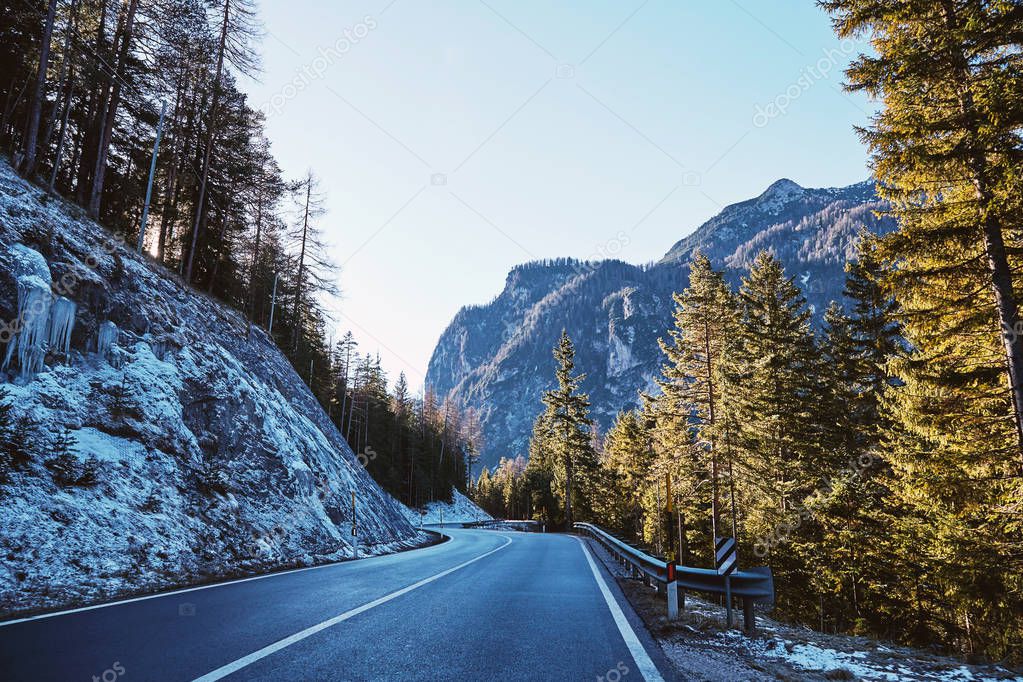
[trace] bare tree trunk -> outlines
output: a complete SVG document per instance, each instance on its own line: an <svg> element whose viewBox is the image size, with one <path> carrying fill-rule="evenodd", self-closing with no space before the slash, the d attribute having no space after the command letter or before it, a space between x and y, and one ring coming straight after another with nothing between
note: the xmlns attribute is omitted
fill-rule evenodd
<svg viewBox="0 0 1023 682"><path fill-rule="evenodd" d="M351 345L346 343L346 356L344 368L343 382L342 399L340 417L341 426L344 424L347 395L349 388L349 375L351 351Z"/></svg>
<svg viewBox="0 0 1023 682"><path fill-rule="evenodd" d="M708 397L708 420L711 426L712 435L715 421L715 410L713 374L713 369L711 357L709 322L704 316L704 336L706 377ZM711 478L712 492L712 543L716 543L719 523L719 515L720 503L718 482L719 478L718 459L713 434L710 439L712 472Z"/></svg>
<svg viewBox="0 0 1023 682"><path fill-rule="evenodd" d="M80 151L76 187L76 196L78 203L85 205L88 192L91 188L98 142L101 132L101 123L108 99L111 85L110 81L106 78L101 65L95 65L99 72L94 79L86 78L87 82L91 80L95 81L96 87L90 90L85 123L85 130ZM94 47L94 53L102 59L106 31L108 0L102 0ZM119 32L120 26L115 31L115 39Z"/></svg>
<svg viewBox="0 0 1023 682"><path fill-rule="evenodd" d="M61 110L60 104L62 99L69 103L72 89L68 76L70 72L73 81L73 68L69 69L69 65L72 57L70 48L71 44L71 38L77 13L77 0L72 0L70 8L62 54L63 56L57 81L57 95L49 118L41 147L44 151L48 149L56 126L56 121Z"/></svg>
<svg viewBox="0 0 1023 682"><path fill-rule="evenodd" d="M166 182L166 188L159 230L157 258L161 263L165 262L167 242L170 236L169 223L172 206L176 206L178 197L178 185L177 181L179 160L178 155L178 140L175 136L171 154L171 161Z"/></svg>
<svg viewBox="0 0 1023 682"><path fill-rule="evenodd" d="M0 116L0 135L6 135L7 131L7 123L13 109L13 103L12 99L14 96L15 88L17 81L16 77L12 76L10 83L7 89L7 95L5 101L3 110ZM21 90L16 98L20 99L21 95Z"/></svg>
<svg viewBox="0 0 1023 682"><path fill-rule="evenodd" d="M71 159L69 166L70 175L69 186L69 191L74 187L75 175L75 170L78 166L79 159L81 155L85 133L85 129L79 129L74 138L74 144Z"/></svg>
<svg viewBox="0 0 1023 682"><path fill-rule="evenodd" d="M1006 356L1009 382L1013 407L1018 449L1023 458L1023 337L1020 333L1018 304L1012 285L1012 273L1008 260L1000 222L996 216L987 211L983 223L985 247L997 312L1001 328L1001 336ZM990 195L983 188L983 182L979 179L974 182L979 200L983 202L990 201Z"/></svg>
<svg viewBox="0 0 1023 682"><path fill-rule="evenodd" d="M208 179L210 162L215 136L216 119L220 92L220 83L223 69L226 40L229 22L230 0L224 0L224 9L218 51L216 75L213 84L212 98L207 127L207 139L203 158L198 199L195 208L196 213L191 238L190 246L184 276L186 282L190 283L192 279L195 251L197 243L198 233L202 220Z"/></svg>
<svg viewBox="0 0 1023 682"><path fill-rule="evenodd" d="M256 232L250 269L248 286L249 290L249 316L250 324L254 316L255 288L254 283L255 273L258 261L261 236L262 231L263 203L262 186L257 191Z"/></svg>
<svg viewBox="0 0 1023 682"><path fill-rule="evenodd" d="M55 155L47 190L51 195L54 191L56 182L60 167L66 140L67 127L71 108L71 103L74 87L73 89L74 70L72 66L71 73L71 78L72 84L68 91L65 102Z"/></svg>
<svg viewBox="0 0 1023 682"><path fill-rule="evenodd" d="M227 214L224 209L219 210L220 216L219 228L216 247L214 254L213 262L206 287L207 293L213 294L214 285L218 276L221 262L223 260L224 248L224 242L226 235Z"/></svg>
<svg viewBox="0 0 1023 682"><path fill-rule="evenodd" d="M98 219L109 150L121 95L125 65L129 55L135 16L139 0L128 0L129 4L127 9L119 46L117 50L117 61L115 65L110 99L102 126L88 209L89 216Z"/></svg>
<svg viewBox="0 0 1023 682"><path fill-rule="evenodd" d="M173 233L178 214L178 207L181 201L181 195L185 191L184 184L180 179L185 171L191 151L191 143L195 129L194 123L195 101L188 102L188 87L189 73L185 70L179 103L185 110L187 115L182 120L176 104L174 118L174 149L171 168L168 178L168 187L161 219L161 262L167 259L167 246L173 243ZM192 94L193 98L198 94L198 85ZM180 254L183 262L184 254L183 248Z"/></svg>
<svg viewBox="0 0 1023 682"><path fill-rule="evenodd" d="M566 532L571 532L573 520L572 513L572 486L573 470L571 453L566 451L564 461L566 474L565 493L565 516ZM567 435L566 433L566 447L570 447Z"/></svg>
<svg viewBox="0 0 1023 682"><path fill-rule="evenodd" d="M46 83L46 74L48 67L51 40L57 2L50 0L42 38L35 88L27 122L24 144L24 158L20 170L25 177L31 178L35 172L37 157L37 142L41 115L42 103L45 95Z"/></svg>
<svg viewBox="0 0 1023 682"><path fill-rule="evenodd" d="M298 316L300 304L304 270L304 261L308 229L308 223L312 182L311 172L307 177L306 182L307 189L303 220L303 227L296 286L295 301L293 307L293 350L297 350L299 334L299 320Z"/></svg>
<svg viewBox="0 0 1023 682"><path fill-rule="evenodd" d="M11 102L9 94L7 105L4 110L2 127L0 127L0 132L11 137L11 147L13 150L15 137L14 133L13 114L18 105L26 93L30 79L26 79L19 91ZM13 90L14 84L13 78L11 87Z"/></svg>

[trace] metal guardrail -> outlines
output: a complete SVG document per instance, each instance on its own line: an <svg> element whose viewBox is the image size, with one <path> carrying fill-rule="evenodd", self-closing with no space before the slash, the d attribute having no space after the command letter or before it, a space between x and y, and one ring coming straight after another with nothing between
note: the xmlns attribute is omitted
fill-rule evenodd
<svg viewBox="0 0 1023 682"><path fill-rule="evenodd" d="M634 574L639 574L652 584L666 587L669 604L669 618L677 618L677 609L680 602L684 608L684 595L680 601L676 592L674 609L672 608L673 592L681 589L719 595L736 596L742 599L745 630L752 631L755 627L753 608L754 603L773 606L774 600L773 576L769 567L757 567L734 572L729 576L719 575L715 570L675 565L673 571L669 571L669 565L664 559L653 556L633 547L599 527L589 523L574 523L573 528L599 541L619 562L630 567ZM669 577L674 577L674 581L669 581Z"/></svg>

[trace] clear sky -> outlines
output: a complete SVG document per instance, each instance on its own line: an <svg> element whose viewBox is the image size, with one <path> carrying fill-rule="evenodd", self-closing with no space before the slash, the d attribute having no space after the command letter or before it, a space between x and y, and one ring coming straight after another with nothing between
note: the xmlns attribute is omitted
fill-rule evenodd
<svg viewBox="0 0 1023 682"><path fill-rule="evenodd" d="M260 10L265 29L261 82L242 82L255 106L268 111L268 133L286 174L296 178L310 168L323 180L329 212L321 221L340 266L341 299L334 305L339 330L353 329L363 351L379 351L392 379L404 370L413 386L421 386L434 343L461 305L487 302L500 292L508 269L526 260L564 256L595 259L603 254L638 263L659 259L673 243L728 204L757 195L781 176L812 187L847 185L867 178L866 153L852 127L866 122L873 105L841 91L842 68L861 47L835 39L826 16L810 0L574 0L262 0Z"/></svg>

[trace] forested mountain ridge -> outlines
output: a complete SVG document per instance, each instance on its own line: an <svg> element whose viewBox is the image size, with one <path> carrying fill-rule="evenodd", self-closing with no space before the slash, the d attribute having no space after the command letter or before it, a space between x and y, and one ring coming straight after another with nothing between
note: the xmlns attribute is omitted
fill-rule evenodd
<svg viewBox="0 0 1023 682"><path fill-rule="evenodd" d="M426 383L440 394L479 411L484 440L481 462L493 466L501 456L524 455L532 422L542 407L536 397L550 386L550 350L564 327L576 341L577 367L587 374L583 387L590 395L598 428L605 431L619 410L637 405L640 390L653 390L663 357L656 342L670 324L673 307L672 294L687 287L689 257L697 250L707 255L734 286L760 250L772 251L796 278L813 309L821 314L831 300L841 300L845 262L852 256L855 239L861 228L876 234L892 230L894 222L874 215L884 207L870 181L841 188L808 189L782 178L759 196L727 207L677 243L656 264L639 266L614 260L591 262L561 259L528 263L512 269L502 292L487 305L463 307L444 331L431 357Z"/></svg>

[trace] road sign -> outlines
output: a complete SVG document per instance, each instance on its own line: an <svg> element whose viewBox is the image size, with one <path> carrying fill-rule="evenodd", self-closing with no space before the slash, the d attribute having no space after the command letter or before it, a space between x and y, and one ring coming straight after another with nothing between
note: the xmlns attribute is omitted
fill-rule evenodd
<svg viewBox="0 0 1023 682"><path fill-rule="evenodd" d="M715 539L715 566L718 574L728 576L737 570L737 549L735 539L730 537Z"/></svg>
<svg viewBox="0 0 1023 682"><path fill-rule="evenodd" d="M352 509L352 526L351 531L353 536L357 536L356 513L356 495L355 491L351 491Z"/></svg>

